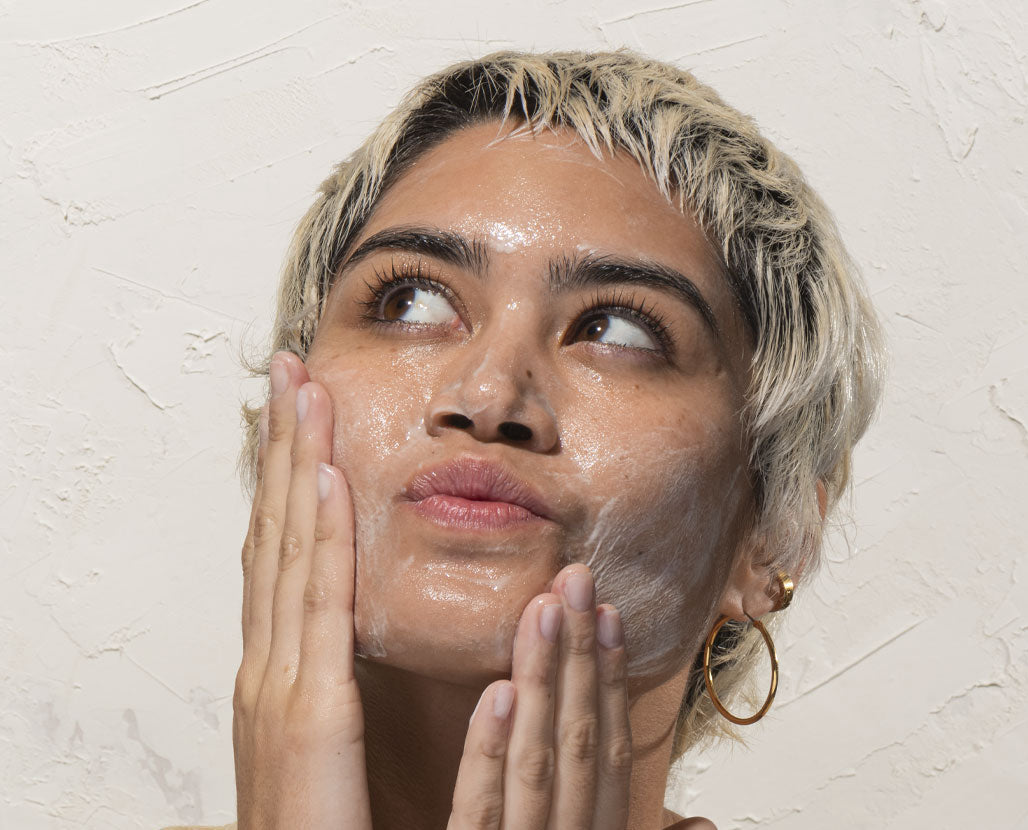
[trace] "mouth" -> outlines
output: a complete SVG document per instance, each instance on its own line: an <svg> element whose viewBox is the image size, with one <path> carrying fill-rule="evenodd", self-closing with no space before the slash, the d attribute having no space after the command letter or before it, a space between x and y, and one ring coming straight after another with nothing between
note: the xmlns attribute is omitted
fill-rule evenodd
<svg viewBox="0 0 1028 830"><path fill-rule="evenodd" d="M502 464L470 456L463 456L417 473L408 483L402 494L417 514L439 525L451 528L470 530L506 530L552 520L553 514L542 497L527 483Z"/></svg>

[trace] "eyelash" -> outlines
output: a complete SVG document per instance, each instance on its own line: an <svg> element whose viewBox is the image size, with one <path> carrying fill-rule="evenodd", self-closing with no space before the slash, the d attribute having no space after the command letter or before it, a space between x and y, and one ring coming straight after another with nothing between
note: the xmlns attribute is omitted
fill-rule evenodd
<svg viewBox="0 0 1028 830"><path fill-rule="evenodd" d="M626 318L647 328L666 357L673 352L673 343L665 317L652 305L648 306L633 293L624 289L617 288L598 291L583 303L574 318L581 321L572 330L577 334L588 321L604 313L612 313ZM610 346L614 348L632 348L623 346Z"/></svg>
<svg viewBox="0 0 1028 830"><path fill-rule="evenodd" d="M572 330L577 334L586 323L603 313L613 313L631 320L647 328L657 342L666 357L673 352L673 343L665 317L652 305L648 306L633 293L616 288L597 292L583 303L573 318L579 321ZM369 299L359 302L366 311L360 316L368 322L383 325L395 325L397 321L383 320L380 314L382 302L390 292L398 287L411 285L431 290L441 294L456 308L458 304L456 297L448 286L428 275L421 262L415 264L405 263L398 266L393 262L387 270L373 270L374 281L364 280L369 292ZM408 326L418 326L418 323L404 323ZM627 346L612 346L616 348L631 349Z"/></svg>
<svg viewBox="0 0 1028 830"><path fill-rule="evenodd" d="M405 263L399 265L391 263L388 271L375 269L373 273L373 281L364 280L370 294L370 298L359 303L366 309L361 318L372 323L386 325L395 325L397 321L383 320L380 315L381 304L389 292L397 287L411 285L431 290L441 294L457 308L458 303L453 293L446 285L431 277L420 261L415 264ZM402 323L408 326L418 326L418 323Z"/></svg>

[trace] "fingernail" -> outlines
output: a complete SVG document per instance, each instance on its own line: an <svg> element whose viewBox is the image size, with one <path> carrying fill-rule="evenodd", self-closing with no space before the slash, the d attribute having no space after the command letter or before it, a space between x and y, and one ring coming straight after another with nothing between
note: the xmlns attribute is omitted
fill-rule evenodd
<svg viewBox="0 0 1028 830"><path fill-rule="evenodd" d="M309 394L306 387L301 387L296 396L296 409L298 421L303 421L309 409Z"/></svg>
<svg viewBox="0 0 1028 830"><path fill-rule="evenodd" d="M289 374L288 369L282 360L276 356L272 359L269 371L272 392L273 396L279 396L285 392L289 384Z"/></svg>
<svg viewBox="0 0 1028 830"><path fill-rule="evenodd" d="M318 493L320 501L324 501L328 498L331 488L333 476L330 468L325 463L319 463L318 468Z"/></svg>
<svg viewBox="0 0 1028 830"><path fill-rule="evenodd" d="M552 643L556 642L562 618L563 609L561 603L553 603L543 607L539 617L539 626L541 635L547 640Z"/></svg>
<svg viewBox="0 0 1028 830"><path fill-rule="evenodd" d="M268 441L269 429L269 408L266 403L262 408L260 413L258 422L259 442L260 447L265 447Z"/></svg>
<svg viewBox="0 0 1028 830"><path fill-rule="evenodd" d="M493 713L496 718L500 720L506 719L510 712L514 698L514 686L510 683L505 683L498 688L494 694L493 707Z"/></svg>
<svg viewBox="0 0 1028 830"><path fill-rule="evenodd" d="M593 599L593 590L592 579L588 574L580 572L574 572L565 580L564 592L572 608L577 611L584 612L590 609Z"/></svg>
<svg viewBox="0 0 1028 830"><path fill-rule="evenodd" d="M599 609L597 625L597 639L605 648L612 649L620 647L623 643L623 631L619 612L615 609L606 607Z"/></svg>

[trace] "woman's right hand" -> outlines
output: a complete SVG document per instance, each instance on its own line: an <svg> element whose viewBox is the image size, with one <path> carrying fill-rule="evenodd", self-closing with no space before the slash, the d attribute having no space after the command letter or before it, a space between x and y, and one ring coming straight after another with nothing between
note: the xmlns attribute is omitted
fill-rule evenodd
<svg viewBox="0 0 1028 830"><path fill-rule="evenodd" d="M355 559L352 502L344 475L331 465L332 407L325 388L311 381L300 358L281 351L271 360L271 398L262 416L257 485L243 552L242 659L236 678L233 706L233 733L239 830L341 827L370 830L371 820L365 758L363 713L354 670L353 596Z"/></svg>

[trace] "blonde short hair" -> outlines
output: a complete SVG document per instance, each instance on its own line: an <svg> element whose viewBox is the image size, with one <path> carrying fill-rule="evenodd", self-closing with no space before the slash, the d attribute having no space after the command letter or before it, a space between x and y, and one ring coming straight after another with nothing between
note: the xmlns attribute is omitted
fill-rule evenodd
<svg viewBox="0 0 1028 830"><path fill-rule="evenodd" d="M795 163L760 134L753 120L729 106L690 73L621 49L616 52L497 53L450 67L419 82L363 144L322 183L316 199L296 230L281 280L276 323L268 353L256 373L266 373L271 354L284 348L306 357L333 278L383 192L422 154L462 127L488 120L519 122L533 128L573 129L595 154L629 153L668 199L692 213L720 252L726 277L752 338L751 382L743 417L750 448L750 471L757 494L757 525L775 559L770 568L809 575L817 565L823 531L816 486L823 482L830 511L849 485L852 448L868 426L880 395L882 355L879 326L862 281L845 250L829 211L804 179ZM715 730L715 715L696 672L679 717L674 756ZM719 690L733 688L747 665L753 639L727 627L720 654ZM253 483L258 409L245 406L246 439L240 462L245 480Z"/></svg>

